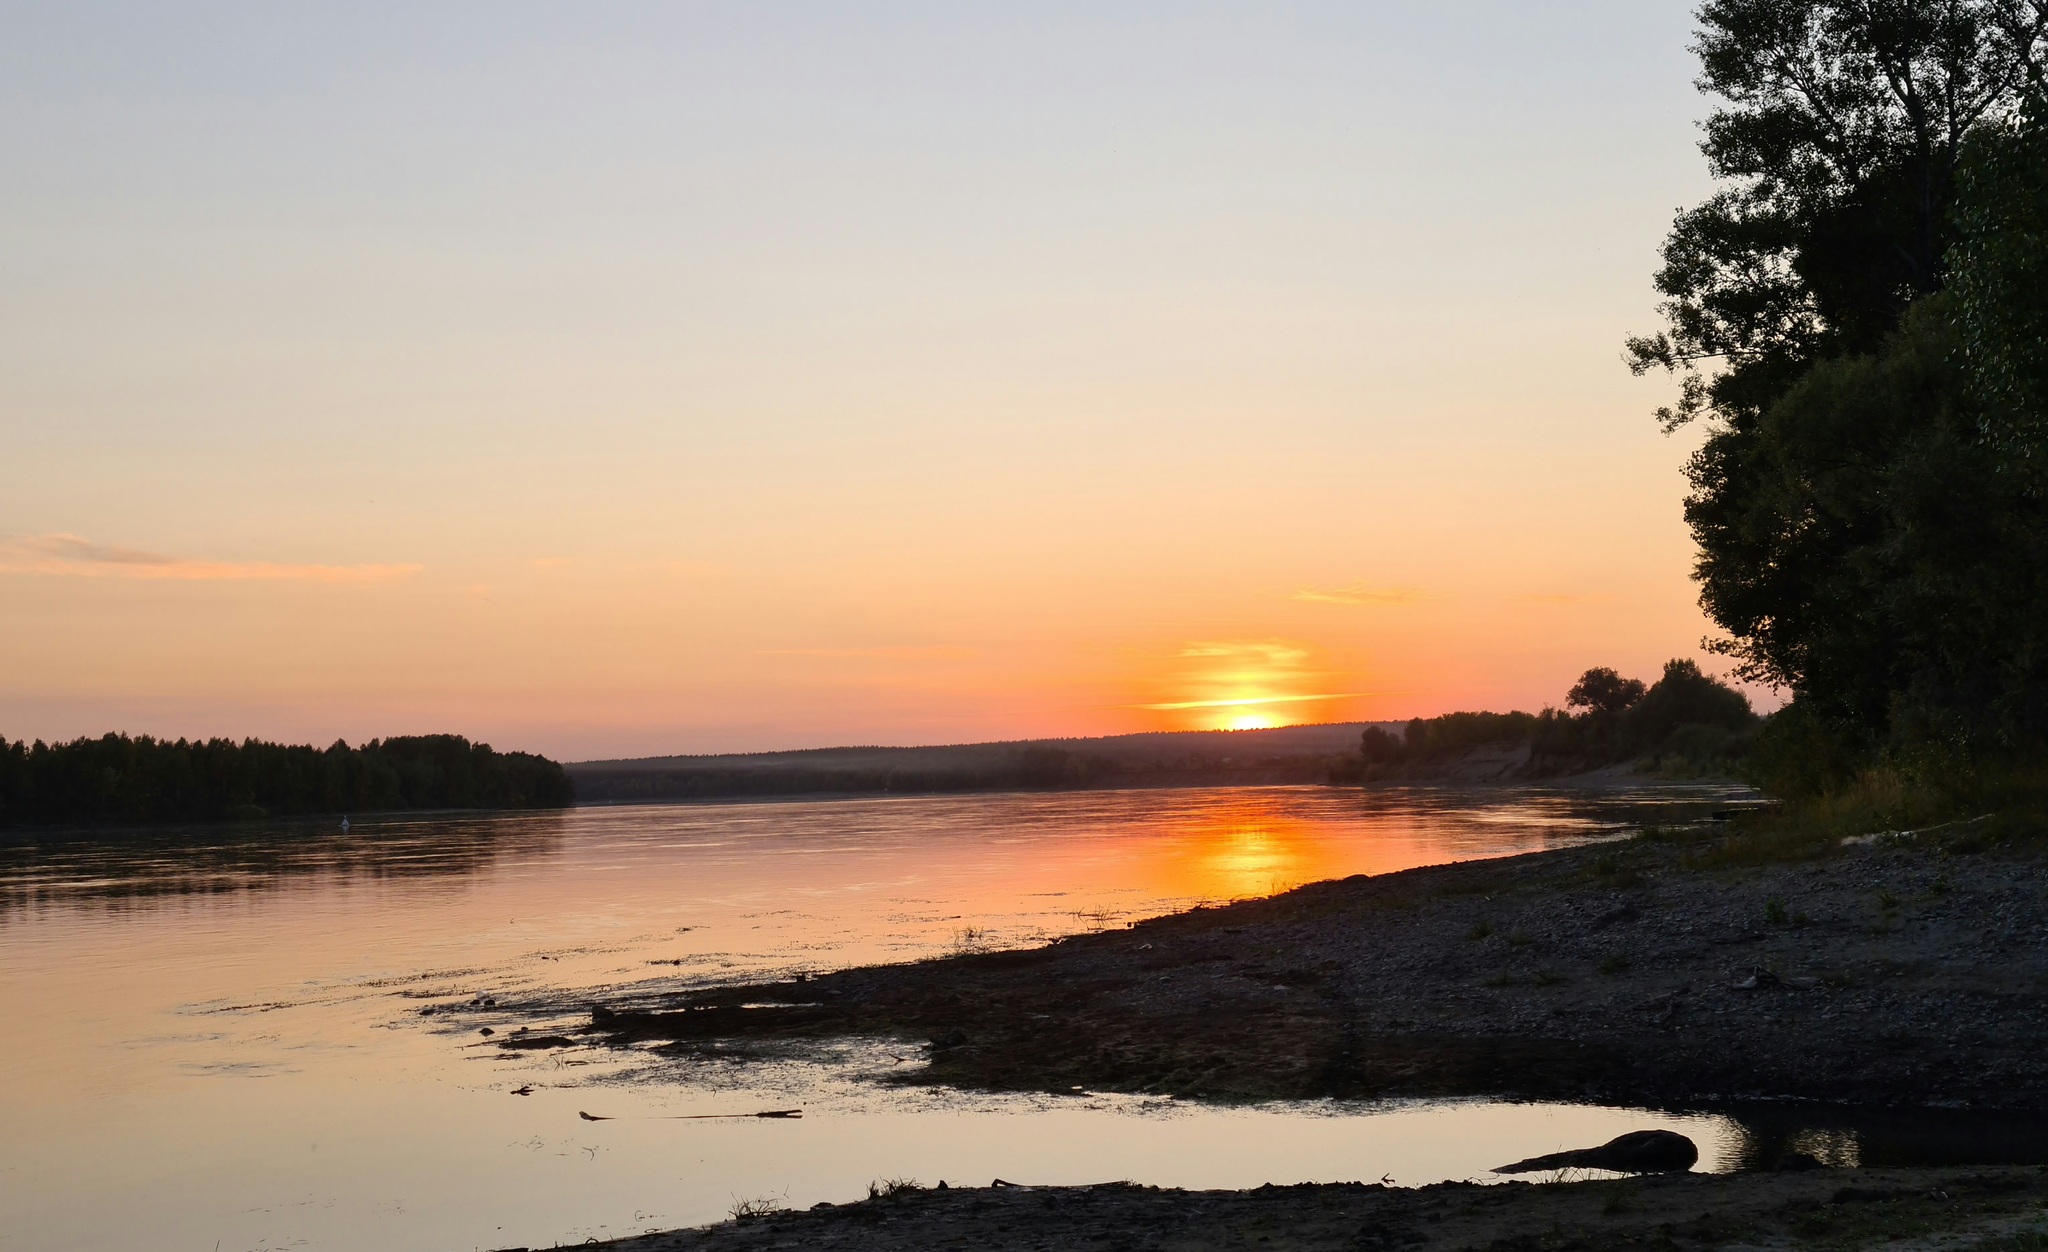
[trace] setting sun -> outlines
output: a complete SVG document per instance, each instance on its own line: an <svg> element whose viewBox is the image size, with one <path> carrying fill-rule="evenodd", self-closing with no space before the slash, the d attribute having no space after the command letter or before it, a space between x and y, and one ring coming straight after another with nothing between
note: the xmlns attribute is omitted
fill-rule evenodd
<svg viewBox="0 0 2048 1252"><path fill-rule="evenodd" d="M1345 663L1304 642L1286 639L1193 641L1154 661L1160 670L1143 685L1170 697L1127 706L1161 715L1167 728L1185 730L1255 730L1298 723L1335 721L1357 711L1353 703L1369 693L1356 690L1330 691L1331 686L1358 684L1356 661Z"/></svg>
<svg viewBox="0 0 2048 1252"><path fill-rule="evenodd" d="M0 1250L898 1247L1478 1245L1768 1242L1807 1252L1906 1225L1929 1245L2048 1252L2047 1068L2033 1052L2048 1006L2048 863L2019 838L2048 817L2048 0L1152 3L42 3L0 16L0 1002L0 1181Z"/></svg>
<svg viewBox="0 0 2048 1252"><path fill-rule="evenodd" d="M1243 712L1228 715L1224 729L1233 730L1251 730L1272 728L1283 724L1281 719L1273 714L1261 712Z"/></svg>

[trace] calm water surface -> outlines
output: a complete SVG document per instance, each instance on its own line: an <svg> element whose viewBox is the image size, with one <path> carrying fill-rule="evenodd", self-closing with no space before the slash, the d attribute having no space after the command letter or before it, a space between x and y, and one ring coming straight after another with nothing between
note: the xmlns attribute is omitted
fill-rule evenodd
<svg viewBox="0 0 2048 1252"><path fill-rule="evenodd" d="M563 1243L720 1219L738 1198L774 1197L793 1205L856 1198L873 1178L1082 1182L1120 1179L1196 1187L1383 1177L1413 1184L1476 1175L1501 1162L1663 1123L1700 1139L1709 1165L1734 1159L1743 1132L1724 1118L1539 1105L1289 1105L1217 1110L1136 1097L987 1097L878 1088L866 1079L906 1063L885 1043L848 1043L830 1063L795 1057L755 1064L684 1062L592 1049L508 1056L475 1032L525 1023L518 1006L585 987L617 999L708 981L1021 944L1208 902L1265 894L1309 881L1615 838L1643 824L1701 820L1730 790L1678 786L1598 793L1222 789L600 808L519 817L359 818L345 835L324 822L0 847L0 1249L450 1249ZM659 1121L679 1113L741 1111L804 1105L803 1121ZM499 1001L497 1013L422 1014L481 995Z"/></svg>

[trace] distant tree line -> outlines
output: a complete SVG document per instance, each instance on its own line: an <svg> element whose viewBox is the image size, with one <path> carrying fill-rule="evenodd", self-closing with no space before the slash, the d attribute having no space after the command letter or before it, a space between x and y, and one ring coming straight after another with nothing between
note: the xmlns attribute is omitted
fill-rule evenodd
<svg viewBox="0 0 2048 1252"><path fill-rule="evenodd" d="M0 826L204 821L303 814L415 809L507 809L564 807L573 801L573 787L561 764L534 754L498 751L453 734L378 739L353 748L340 740L325 749L248 740L172 741L110 734L55 744L0 741Z"/></svg>
<svg viewBox="0 0 2048 1252"><path fill-rule="evenodd" d="M1683 773L1727 773L1736 771L1761 722L1741 693L1701 671L1694 661L1675 658L1653 685L1622 677L1611 668L1589 669L1567 694L1567 710L1547 708L1538 713L1457 712L1410 721L1401 735L1374 725L1362 732L1359 776L1364 781L1395 777L1434 777L1455 772L1476 753L1491 749L1526 749L1527 758L1512 768L1521 776L1553 776L1634 761Z"/></svg>

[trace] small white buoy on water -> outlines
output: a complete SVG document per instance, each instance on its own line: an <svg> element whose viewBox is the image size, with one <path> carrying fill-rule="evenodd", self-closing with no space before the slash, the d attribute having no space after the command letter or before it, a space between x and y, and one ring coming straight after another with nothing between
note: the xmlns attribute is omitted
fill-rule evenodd
<svg viewBox="0 0 2048 1252"><path fill-rule="evenodd" d="M345 814L340 823L340 829L345 833L349 830L350 824L347 816Z"/></svg>

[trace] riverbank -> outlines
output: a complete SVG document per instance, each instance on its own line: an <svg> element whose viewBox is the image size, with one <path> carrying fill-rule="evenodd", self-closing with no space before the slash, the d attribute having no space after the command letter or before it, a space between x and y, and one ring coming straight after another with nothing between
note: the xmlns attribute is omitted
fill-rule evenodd
<svg viewBox="0 0 2048 1252"><path fill-rule="evenodd" d="M1767 813L1709 826L1657 831L1587 846L1318 883L1278 896L1182 913L1024 950L979 953L602 1005L558 1040L648 1047L686 1064L856 1034L902 1041L905 1065L890 1081L997 1090L1146 1092L1200 1100L1486 1096L1696 1107L1743 1099L1948 1110L1953 1138L1901 1154L1852 1134L1826 1159L1874 1168L1821 1168L1797 1134L1758 1136L1737 1174L1496 1187L1271 1186L1248 1192L1188 1192L1132 1186L919 1190L623 1242L619 1248L902 1247L1404 1248L1849 1247L2039 1248L2048 1189L2035 1155L2001 1153L1996 1124L2033 1126L2048 1107L2048 1075L2035 1056L2048 1020L2048 846L2031 820L2013 816L1843 839Z"/></svg>
<svg viewBox="0 0 2048 1252"><path fill-rule="evenodd" d="M901 1081L998 1090L1115 1090L1211 1099L1483 1095L1648 1104L1787 1098L1861 1104L2048 1110L2048 1072L2034 1054L2048 1024L2048 868L2032 832L1978 823L1848 845L1788 842L1765 831L1655 833L1616 843L1315 884L1275 897L1184 913L1042 946L683 993L654 1006L599 1006L584 1033L614 1043L655 1044L681 1057L742 1042L860 1035L898 1038L919 1049Z"/></svg>
<svg viewBox="0 0 2048 1252"><path fill-rule="evenodd" d="M1807 1172L1661 1176L1555 1185L1453 1183L1410 1190L1358 1183L1269 1187L1237 1192L1192 1192L1117 1184L1066 1188L996 1187L900 1188L859 1203L753 1216L702 1229L669 1232L599 1245L620 1252L695 1252L699 1249L839 1248L876 1250L951 1248L1002 1249L1099 1247L1204 1252L1209 1249L1274 1247L1301 1250L1489 1249L1495 1252L1559 1252L1600 1249L1814 1248L1959 1249L2018 1252L2041 1248L2048 1219L2048 1177L2036 1168L1921 1170L1815 1170Z"/></svg>

